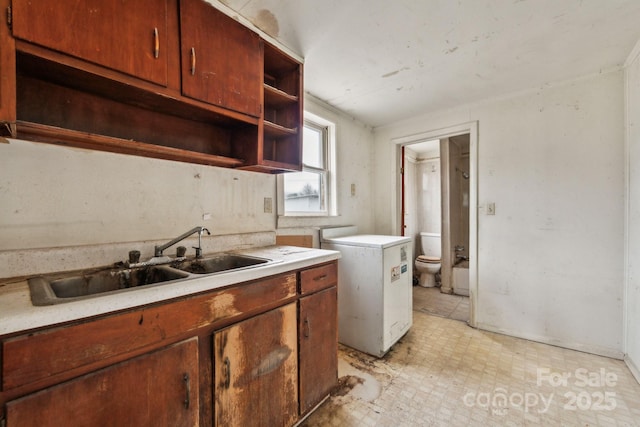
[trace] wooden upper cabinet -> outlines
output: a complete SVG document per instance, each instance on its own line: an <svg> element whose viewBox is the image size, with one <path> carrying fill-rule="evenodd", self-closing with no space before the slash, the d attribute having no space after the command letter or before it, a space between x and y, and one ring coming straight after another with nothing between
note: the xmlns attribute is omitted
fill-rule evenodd
<svg viewBox="0 0 640 427"><path fill-rule="evenodd" d="M134 1L118 0L13 0L12 5L13 20L12 29L14 37L51 49L167 87L168 75L168 2L164 0L138 0Z"/></svg>
<svg viewBox="0 0 640 427"><path fill-rule="evenodd" d="M183 95L225 108L257 117L261 114L262 68L260 39L258 35L202 0L182 0L180 4L180 15L182 91Z"/></svg>

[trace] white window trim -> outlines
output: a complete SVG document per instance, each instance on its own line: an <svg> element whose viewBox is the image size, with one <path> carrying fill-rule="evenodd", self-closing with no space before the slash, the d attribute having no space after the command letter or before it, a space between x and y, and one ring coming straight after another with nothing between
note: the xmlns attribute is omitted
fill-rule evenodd
<svg viewBox="0 0 640 427"><path fill-rule="evenodd" d="M309 112L304 111L304 120L327 128L327 136L326 159L327 171L325 175L325 185L327 193L326 208L323 212L285 212L284 197L284 174L279 174L276 181L277 189L277 211L279 216L292 218L295 217L322 217L337 216L337 191L335 174L336 168L335 142L336 140L336 127L335 123Z"/></svg>

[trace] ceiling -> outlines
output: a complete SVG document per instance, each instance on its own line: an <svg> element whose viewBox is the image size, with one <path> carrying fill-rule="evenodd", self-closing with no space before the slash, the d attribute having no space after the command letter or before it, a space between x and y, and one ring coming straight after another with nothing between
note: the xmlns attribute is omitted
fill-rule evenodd
<svg viewBox="0 0 640 427"><path fill-rule="evenodd" d="M305 91L373 127L381 126L424 113L453 107L565 80L610 70L621 66L640 37L640 0L316 0L220 0L225 4L305 59Z"/></svg>

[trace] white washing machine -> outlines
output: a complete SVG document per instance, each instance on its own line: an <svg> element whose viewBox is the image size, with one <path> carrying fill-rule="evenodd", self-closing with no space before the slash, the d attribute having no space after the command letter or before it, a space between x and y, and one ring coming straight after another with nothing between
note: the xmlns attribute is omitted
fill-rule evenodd
<svg viewBox="0 0 640 427"><path fill-rule="evenodd" d="M320 229L320 248L340 251L338 291L338 339L340 343L380 358L409 330L412 324L412 239L408 237L377 235L357 235L357 227L350 226Z"/></svg>

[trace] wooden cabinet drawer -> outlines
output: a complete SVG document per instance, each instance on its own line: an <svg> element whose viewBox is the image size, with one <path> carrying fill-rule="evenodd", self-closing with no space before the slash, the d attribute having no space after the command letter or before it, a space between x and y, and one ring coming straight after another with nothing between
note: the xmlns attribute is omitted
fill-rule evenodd
<svg viewBox="0 0 640 427"><path fill-rule="evenodd" d="M331 286L335 286L337 282L337 262L333 262L321 266L301 271L300 276L300 292L303 294L314 292Z"/></svg>
<svg viewBox="0 0 640 427"><path fill-rule="evenodd" d="M73 370L74 375L105 365L109 359L145 348L155 347L169 343L188 333L203 328L225 326L237 318L256 314L270 309L288 299L296 297L296 273L292 272L246 284L242 284L186 299L106 317L69 326L53 328L4 340L2 344L2 389L7 390L20 386L37 382L41 385L55 382L57 376Z"/></svg>

